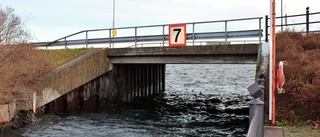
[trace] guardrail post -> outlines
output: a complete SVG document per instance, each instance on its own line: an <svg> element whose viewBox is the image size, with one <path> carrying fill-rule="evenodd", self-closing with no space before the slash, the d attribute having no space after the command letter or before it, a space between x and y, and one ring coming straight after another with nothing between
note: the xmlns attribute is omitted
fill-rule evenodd
<svg viewBox="0 0 320 137"><path fill-rule="evenodd" d="M109 29L109 48L111 48L112 41L111 40L111 29Z"/></svg>
<svg viewBox="0 0 320 137"><path fill-rule="evenodd" d="M227 42L227 36L228 38L227 33L227 21L225 21L225 43L224 43L226 46Z"/></svg>
<svg viewBox="0 0 320 137"><path fill-rule="evenodd" d="M135 47L137 47L137 27L135 27Z"/></svg>
<svg viewBox="0 0 320 137"><path fill-rule="evenodd" d="M261 72L259 72L257 81L247 88L250 93L253 97L253 98L255 98L248 102L249 106L249 121L250 125L248 133L248 136L261 137L265 136L264 135L264 103L260 98L264 99L263 94L264 96L264 85L265 77L263 73Z"/></svg>
<svg viewBox="0 0 320 137"><path fill-rule="evenodd" d="M88 31L84 31L86 32L86 48L88 48Z"/></svg>
<svg viewBox="0 0 320 137"><path fill-rule="evenodd" d="M306 28L307 36L309 33L309 14L310 16L309 11L309 7L307 7L306 10Z"/></svg>
<svg viewBox="0 0 320 137"><path fill-rule="evenodd" d="M67 49L67 43L66 38L64 38L65 42L65 49Z"/></svg>
<svg viewBox="0 0 320 137"><path fill-rule="evenodd" d="M261 43L262 32L261 29L261 22L262 18L259 18L259 46Z"/></svg>
<svg viewBox="0 0 320 137"><path fill-rule="evenodd" d="M193 36L192 41L193 39L193 47L195 44L195 23L191 24L193 25L193 33L192 31Z"/></svg>
<svg viewBox="0 0 320 137"><path fill-rule="evenodd" d="M165 40L165 26L163 24L163 38L162 45L164 48Z"/></svg>
<svg viewBox="0 0 320 137"><path fill-rule="evenodd" d="M269 36L268 31L268 15L266 15L265 18L265 42L268 42L269 41L268 36Z"/></svg>

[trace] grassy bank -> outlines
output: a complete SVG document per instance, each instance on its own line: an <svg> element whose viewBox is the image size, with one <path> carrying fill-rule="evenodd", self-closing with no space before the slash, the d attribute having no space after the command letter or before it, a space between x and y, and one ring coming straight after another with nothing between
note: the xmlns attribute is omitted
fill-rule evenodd
<svg viewBox="0 0 320 137"><path fill-rule="evenodd" d="M41 51L44 52L44 53L51 57L53 62L56 67L61 65L73 59L74 59L79 56L91 50L92 49L63 49L59 50L45 50Z"/></svg>
<svg viewBox="0 0 320 137"><path fill-rule="evenodd" d="M20 45L8 46L0 46L0 76L2 80L0 82L1 87L0 88L0 104L8 103L15 99L28 98L32 96L33 90L36 90L35 84L38 77L71 60L89 51L91 49L76 49L54 50L38 50L31 45L27 44L18 44Z"/></svg>

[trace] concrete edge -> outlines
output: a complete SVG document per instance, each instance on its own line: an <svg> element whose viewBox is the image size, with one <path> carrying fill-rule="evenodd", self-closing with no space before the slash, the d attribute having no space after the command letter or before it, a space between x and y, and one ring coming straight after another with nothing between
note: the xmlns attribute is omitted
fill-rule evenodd
<svg viewBox="0 0 320 137"><path fill-rule="evenodd" d="M83 54L76 58L71 60L70 61L65 63L44 75L45 76L40 77L40 80L53 74L63 70L66 68L67 68L73 65L79 63L77 62L81 62L84 59L88 57L92 56L97 53L103 50L104 50L106 49L98 48L97 49L93 49L88 52Z"/></svg>
<svg viewBox="0 0 320 137"><path fill-rule="evenodd" d="M282 127L274 126L264 126L264 137L284 137L283 127L282 129Z"/></svg>

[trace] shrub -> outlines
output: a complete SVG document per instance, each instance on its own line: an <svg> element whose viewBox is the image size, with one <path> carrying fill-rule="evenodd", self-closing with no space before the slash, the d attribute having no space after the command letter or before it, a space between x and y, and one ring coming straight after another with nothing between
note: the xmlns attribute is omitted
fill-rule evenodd
<svg viewBox="0 0 320 137"><path fill-rule="evenodd" d="M51 59L51 57L46 55L45 52L37 50L32 45L26 44L16 44L18 45L4 46L0 46L0 75L1 79L0 84L1 85L0 90L0 94L3 95L3 99L0 99L0 104L7 103L13 99L18 98L26 98L32 96L32 90L35 90L35 86L36 78L52 69L53 67L53 62Z"/></svg>
<svg viewBox="0 0 320 137"><path fill-rule="evenodd" d="M319 107L320 101L320 65L317 63L320 63L320 35L316 33L312 33L308 35L308 36L302 33L290 31L286 31L277 34L277 61L286 61L289 63L284 67L284 71L286 78L286 82L284 86L286 93L284 94L278 94L276 98L277 98L277 117L281 119L296 120L292 115L299 117L306 120L314 120L312 121L320 120L320 111Z"/></svg>

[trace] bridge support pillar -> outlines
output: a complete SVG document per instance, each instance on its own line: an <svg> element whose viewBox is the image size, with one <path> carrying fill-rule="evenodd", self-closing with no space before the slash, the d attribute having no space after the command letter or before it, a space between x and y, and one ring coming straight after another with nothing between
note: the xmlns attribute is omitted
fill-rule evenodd
<svg viewBox="0 0 320 137"><path fill-rule="evenodd" d="M112 77L114 82L113 84L117 90L118 96L118 100L121 101L125 102L129 102L136 98L145 97L151 96L155 94L163 93L165 88L165 64L119 64L115 65L114 65Z"/></svg>

